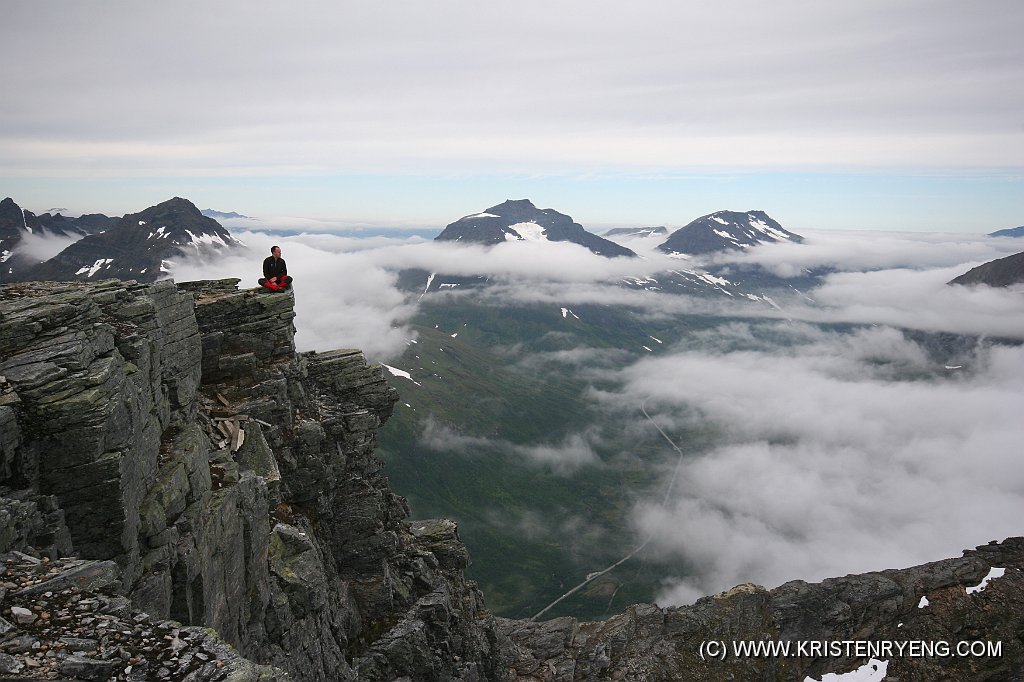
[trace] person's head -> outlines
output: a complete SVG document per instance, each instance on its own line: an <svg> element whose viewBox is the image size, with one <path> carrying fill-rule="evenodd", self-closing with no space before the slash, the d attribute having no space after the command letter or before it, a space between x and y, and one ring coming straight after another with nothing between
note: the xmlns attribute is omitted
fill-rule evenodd
<svg viewBox="0 0 1024 682"><path fill-rule="evenodd" d="M280 246L276 245L275 245L271 247L271 254L276 258L280 258L281 256L281 250Z"/></svg>

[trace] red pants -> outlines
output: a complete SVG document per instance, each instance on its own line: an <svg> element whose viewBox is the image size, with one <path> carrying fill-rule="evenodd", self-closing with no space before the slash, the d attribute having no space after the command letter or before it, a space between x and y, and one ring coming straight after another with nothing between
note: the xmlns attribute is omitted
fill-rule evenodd
<svg viewBox="0 0 1024 682"><path fill-rule="evenodd" d="M280 291L289 289L293 279L291 276L286 275L278 279L278 282L272 282L265 278L260 278L258 281L261 286L272 291Z"/></svg>

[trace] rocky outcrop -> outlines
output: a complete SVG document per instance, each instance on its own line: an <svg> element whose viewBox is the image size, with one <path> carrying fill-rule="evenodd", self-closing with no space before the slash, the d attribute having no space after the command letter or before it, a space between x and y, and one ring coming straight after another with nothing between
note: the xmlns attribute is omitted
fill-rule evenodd
<svg viewBox="0 0 1024 682"><path fill-rule="evenodd" d="M159 620L132 608L129 600L121 593L120 570L116 562L73 559L43 560L19 551L0 556L3 573L0 587L3 591L7 618L0 618L0 675L16 674L22 679L63 679L149 681L190 679L230 682L284 682L290 678L282 671L245 660L212 629Z"/></svg>
<svg viewBox="0 0 1024 682"><path fill-rule="evenodd" d="M499 628L515 653L511 666L516 680L674 680L801 680L859 669L872 656L844 642L862 642L861 646L918 642L933 645L941 654L878 656L891 680L1018 679L1024 670L1024 605L1019 594L1024 584L1024 538L1015 538L969 550L963 558L944 560L912 568L834 578L815 584L795 580L770 591L750 583L675 609L638 604L603 622L580 622L568 617L537 623L499 619ZM790 653L737 653L734 645L744 642L790 643ZM959 643L1000 642L1000 654L956 655ZM977 589L993 567L1005 569L1005 574ZM703 647L708 642L722 643L722 649ZM943 645L953 654L941 655Z"/></svg>
<svg viewBox="0 0 1024 682"><path fill-rule="evenodd" d="M453 521L410 521L406 501L392 491L374 451L377 430L398 399L379 365L368 365L359 350L295 353L293 292L237 291L237 279L179 284L170 282L28 283L0 287L0 601L0 676L34 674L78 679L263 681L280 680L777 680L853 670L868 663L857 650L711 656L703 642L903 642L1001 642L1000 656L888 657L889 679L1013 679L1024 671L1024 539L1011 539L925 566L807 583L796 581L771 590L748 584L676 609L639 604L601 623L562 618L540 623L494 619L477 588L462 575L470 560ZM970 592L996 566L1006 571L980 591Z"/></svg>
<svg viewBox="0 0 1024 682"><path fill-rule="evenodd" d="M108 281L96 284L27 283L0 288L0 419L3 423L1 513L9 518L0 551L22 550L52 559L71 555L110 562L118 569L118 593L154 620L209 627L244 656L300 679L498 679L500 668L493 623L476 588L462 577L466 554L453 525L438 522L433 533L409 524L406 502L392 492L373 452L377 428L390 414L397 396L378 365L368 366L358 350L295 354L292 294L236 290L237 280L183 284Z"/></svg>

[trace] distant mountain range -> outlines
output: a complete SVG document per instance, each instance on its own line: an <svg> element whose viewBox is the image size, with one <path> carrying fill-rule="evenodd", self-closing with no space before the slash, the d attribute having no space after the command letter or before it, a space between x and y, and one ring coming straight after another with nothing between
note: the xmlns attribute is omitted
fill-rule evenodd
<svg viewBox="0 0 1024 682"><path fill-rule="evenodd" d="M1005 287L1013 284L1024 283L1024 251L1010 256L994 260L974 268L950 281L949 284L970 285L982 284L994 287Z"/></svg>
<svg viewBox="0 0 1024 682"><path fill-rule="evenodd" d="M743 249L763 243L781 242L802 243L803 237L784 229L781 225L762 211L735 212L731 211L718 211L695 220L672 233L667 240L658 247L660 251L670 254L696 255Z"/></svg>
<svg viewBox="0 0 1024 682"><path fill-rule="evenodd" d="M617 228L610 229L604 233L604 237L610 237L643 238L661 235L668 235L668 229L664 226L656 227Z"/></svg>
<svg viewBox="0 0 1024 682"><path fill-rule="evenodd" d="M120 219L86 215L76 219L65 219L47 214L37 217L21 209L9 198L0 203L0 257L6 268L4 281L31 280L49 280L62 281L116 278L148 282L158 280L166 270L166 260L184 253L211 254L240 244L214 219L205 216L187 199L175 198ZM17 245L26 234L35 234L37 229L43 234L72 236L71 229L85 235L52 258L43 262L33 262L15 252Z"/></svg>
<svg viewBox="0 0 1024 682"><path fill-rule="evenodd" d="M1024 226L1017 227L1000 230L991 233L987 236L1000 237L1024 237Z"/></svg>
<svg viewBox="0 0 1024 682"><path fill-rule="evenodd" d="M596 254L607 257L636 257L635 253L631 250L587 231L569 216L550 209L538 209L530 200L509 200L478 213L466 216L448 225L434 240L493 245L509 242L526 241L569 242L580 245Z"/></svg>
<svg viewBox="0 0 1024 682"><path fill-rule="evenodd" d="M530 200L505 201L480 213L469 215L447 226L435 240L496 245L527 240L572 241L602 255L613 253L636 255L631 249L587 232L568 216L551 209L537 209ZM685 267L681 266L652 276L624 277L620 284L628 288L682 294L735 297L773 304L765 292L770 289L792 290L794 286L809 287L816 279L814 272L796 282L777 277L757 266L749 265L742 268L731 266ZM734 251L763 243L784 241L801 244L803 237L785 229L763 211L738 212L720 211L696 220L673 232L656 248L673 255L707 255ZM485 286L492 281L489 272L472 275L450 275L418 269L408 269L399 273L399 286L404 290L425 295L432 292ZM667 227L616 228L608 231L604 235L627 242L640 239L653 239L669 233Z"/></svg>
<svg viewBox="0 0 1024 682"><path fill-rule="evenodd" d="M205 216L218 220L233 219L253 219L249 216L233 212L223 212L212 209L204 209L200 212Z"/></svg>
<svg viewBox="0 0 1024 682"><path fill-rule="evenodd" d="M0 265L0 281L10 281L20 271L35 264L30 258L18 253L18 248L27 236L77 238L102 231L110 227L118 219L99 214L84 215L76 218L65 217L59 213L53 214L48 212L38 215L23 209L9 197L0 201Z"/></svg>

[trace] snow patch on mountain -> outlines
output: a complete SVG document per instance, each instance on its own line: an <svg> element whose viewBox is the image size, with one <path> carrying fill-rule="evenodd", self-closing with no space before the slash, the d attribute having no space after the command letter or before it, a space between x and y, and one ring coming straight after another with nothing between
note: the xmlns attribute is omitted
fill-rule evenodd
<svg viewBox="0 0 1024 682"><path fill-rule="evenodd" d="M189 236L190 242L186 242L199 247L200 245L211 246L228 246L227 242L218 235L205 233L197 236L190 231L186 229L185 232Z"/></svg>
<svg viewBox="0 0 1024 682"><path fill-rule="evenodd" d="M512 224L508 229L515 233L515 238L510 233L506 233L506 239L512 241L550 241L545 234L545 228L533 221Z"/></svg>
<svg viewBox="0 0 1024 682"><path fill-rule="evenodd" d="M381 363L382 367L386 369L394 376L407 379L413 383L418 386L422 386L421 383L414 380L409 372Z"/></svg>
<svg viewBox="0 0 1024 682"><path fill-rule="evenodd" d="M92 266L85 266L76 271L75 274L78 275L85 273L87 278L91 278L100 268L108 268L114 259L110 258L103 258L96 260Z"/></svg>
<svg viewBox="0 0 1024 682"><path fill-rule="evenodd" d="M978 585L965 588L968 595L984 591L990 581L1002 577L1005 573L1005 568L992 567L989 572Z"/></svg>

